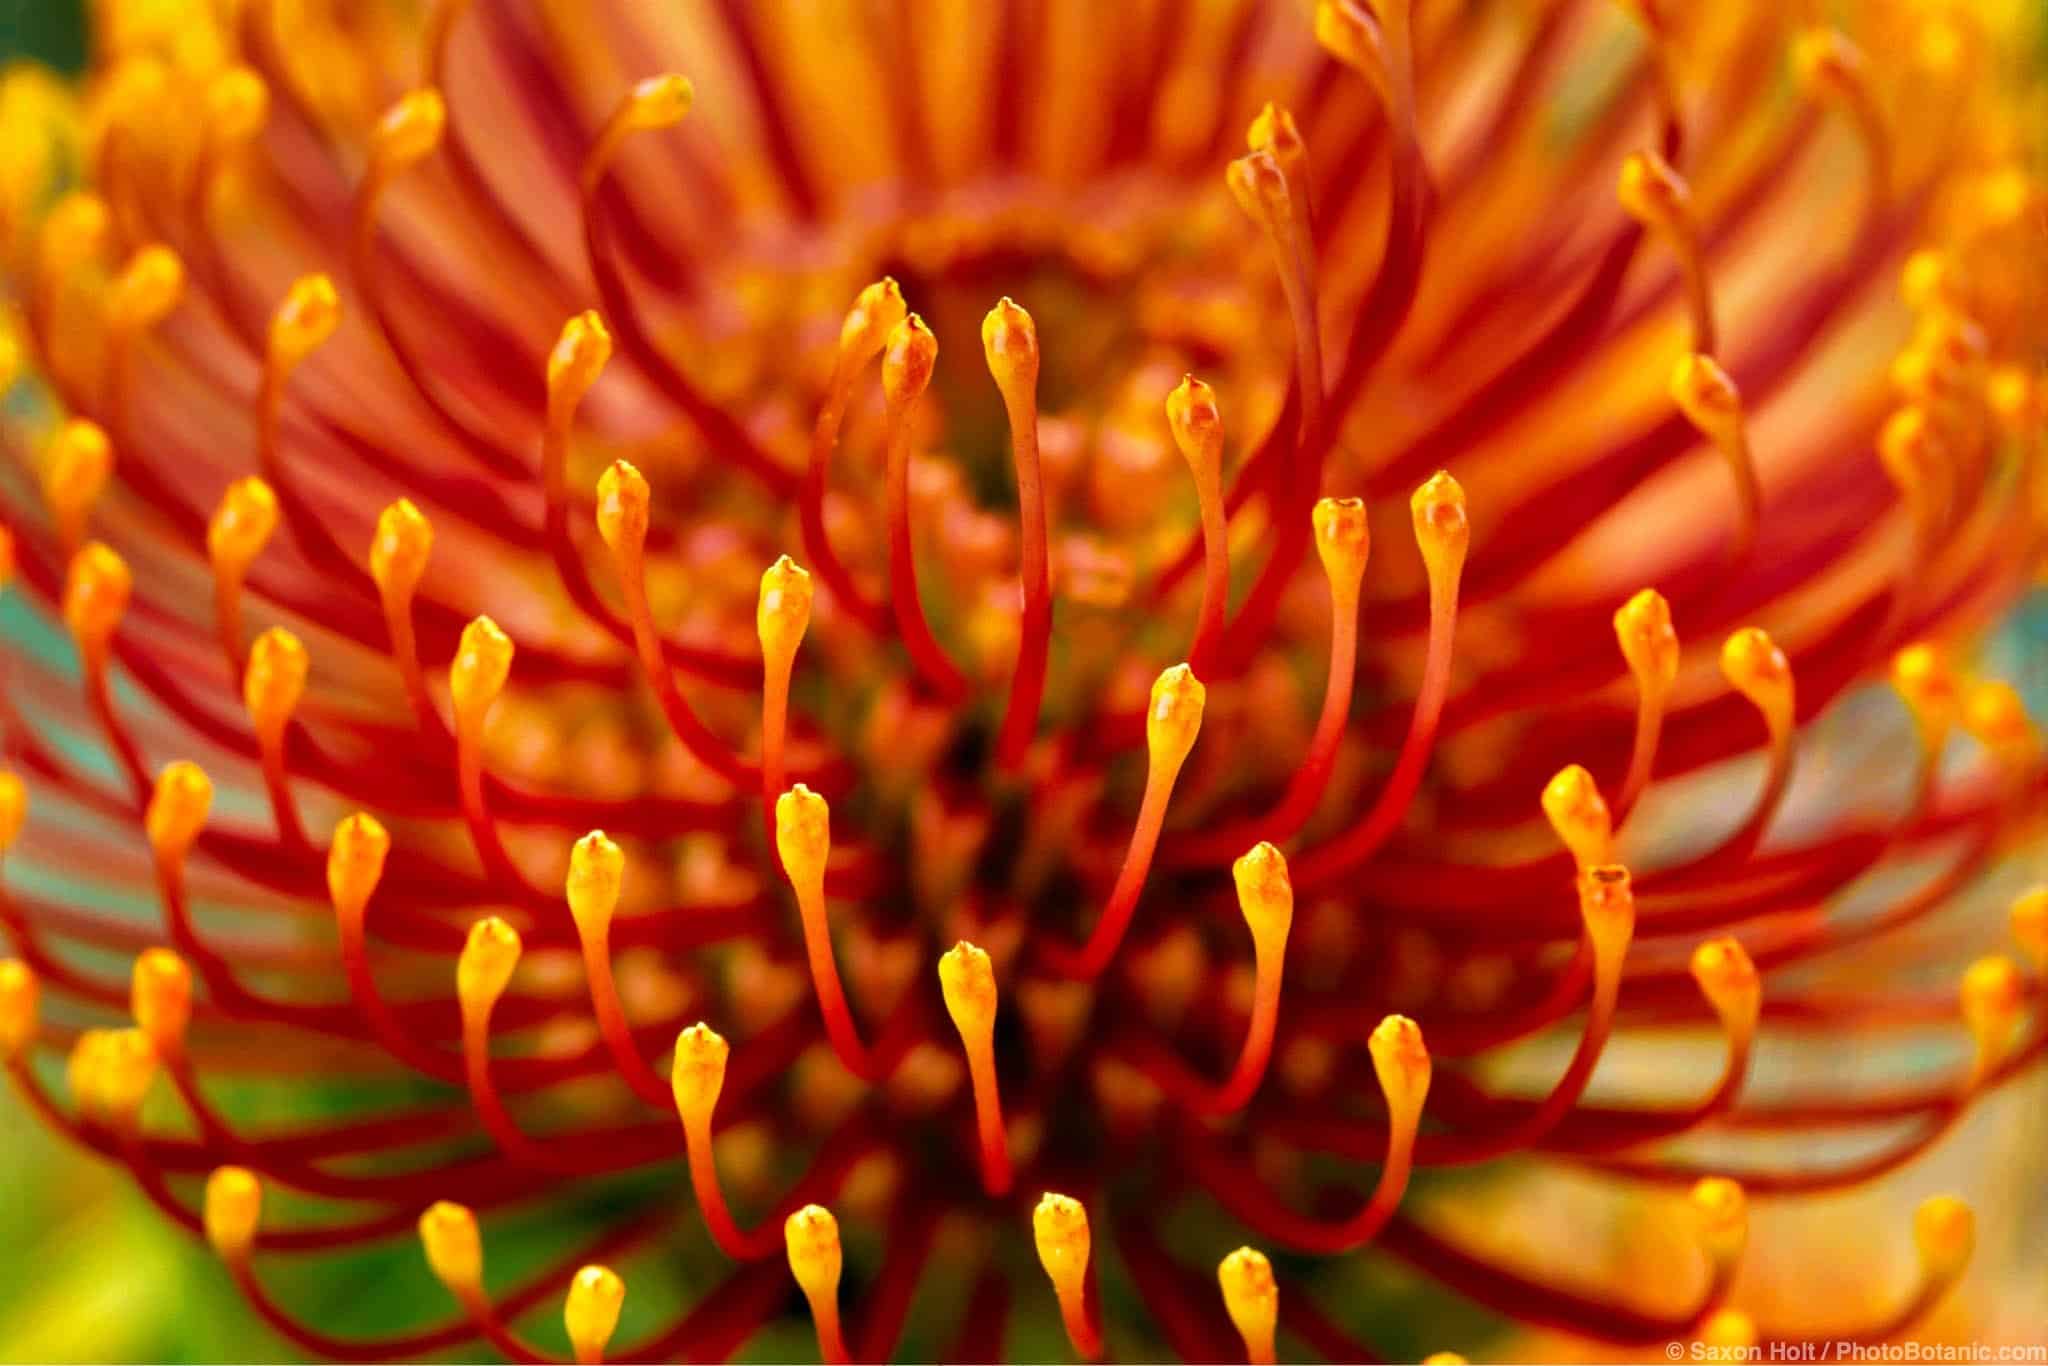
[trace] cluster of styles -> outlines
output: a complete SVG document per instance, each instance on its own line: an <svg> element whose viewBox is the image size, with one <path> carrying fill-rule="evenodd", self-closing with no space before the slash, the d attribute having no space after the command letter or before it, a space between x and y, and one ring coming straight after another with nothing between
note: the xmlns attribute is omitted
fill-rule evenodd
<svg viewBox="0 0 2048 1366"><path fill-rule="evenodd" d="M705 1238L723 1279L614 1355L719 1360L803 1302L824 1360L888 1359L933 1275L955 1290L914 1340L953 1359L1000 1359L1019 1316L1059 1315L1075 1354L1155 1341L1188 1356L1371 1358L1305 1254L1394 1257L1490 1314L1610 1343L1880 1340L1916 1324L1964 1275L1975 1221L1954 1196L1917 1208L1918 1283L1839 1322L1778 1324L1742 1300L1748 1202L1862 1187L1906 1165L2047 1052L2048 891L2011 904L2012 959L1981 939L1956 989L1900 980L1902 953L2039 827L2048 770L2018 692L1980 673L1984 641L2039 576L2048 521L2047 190L2027 173L2023 6L1870 0L1846 34L1799 5L1545 0L1177 4L599 5L106 4L82 88L21 68L0 81L6 611L0 1056L24 1103L216 1248L254 1312L304 1352L404 1359L480 1341L518 1363L552 1360L521 1320L560 1300L577 1362L611 1350L635 1254ZM1665 1314L1463 1243L1408 1194L1413 1173L1511 1160L1601 1174L1697 1233L1698 1292ZM454 1311L374 1338L339 1338L290 1304L264 1266L417 1235ZM1778 1032L1884 1056L1939 1037L1953 1075L1745 1091L1753 1052ZM560 1259L515 1283L485 1276L487 1227L636 1176L673 1183L613 1224L564 1214ZM1800 764L1823 710L1886 674L1898 697L1864 798ZM1690 1097L1587 1097L1610 1043L1683 1031L1726 1048ZM237 1115L222 1085L341 1090L370 1078L343 1114L264 1124ZM1547 1089L1508 1089L1486 1063L1547 1032L1574 1044ZM1885 1133L1851 1161L1818 1141L1740 1157L1742 1138ZM1705 1166L1671 1143L1704 1134L1736 1156ZM1214 1247L1162 1231L1186 1207Z"/></svg>

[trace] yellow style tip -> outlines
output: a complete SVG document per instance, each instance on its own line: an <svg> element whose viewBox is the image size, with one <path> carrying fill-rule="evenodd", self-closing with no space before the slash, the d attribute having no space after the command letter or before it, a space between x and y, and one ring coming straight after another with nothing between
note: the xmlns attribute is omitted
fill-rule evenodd
<svg viewBox="0 0 2048 1366"><path fill-rule="evenodd" d="M688 1126L708 1123L721 1091L730 1052L729 1042L706 1024L698 1022L681 1030L675 1045L671 1069L672 1090L679 1115Z"/></svg>
<svg viewBox="0 0 2048 1366"><path fill-rule="evenodd" d="M803 888L821 885L831 846L829 805L825 798L799 782L778 797L775 806L775 829L777 848L781 862L793 885Z"/></svg>
<svg viewBox="0 0 2048 1366"><path fill-rule="evenodd" d="M160 859L175 861L183 858L204 828L210 812L214 786L207 774L194 763L179 759L161 769L145 812L145 831L153 850Z"/></svg>
<svg viewBox="0 0 2048 1366"><path fill-rule="evenodd" d="M338 915L359 920L380 881L391 844L390 836L381 823L367 813L357 812L345 817L337 824L331 842L327 870L330 897Z"/></svg>
<svg viewBox="0 0 2048 1366"><path fill-rule="evenodd" d="M130 1004L132 1017L160 1055L181 1048L191 1015L192 973L182 957L167 948L154 947L144 950L134 962L131 972Z"/></svg>
<svg viewBox="0 0 2048 1366"><path fill-rule="evenodd" d="M481 1288L483 1256L479 1227L473 1212L465 1206L445 1200L436 1202L420 1215L418 1229L426 1258L433 1273L442 1284L460 1298Z"/></svg>
<svg viewBox="0 0 2048 1366"><path fill-rule="evenodd" d="M1240 909L1259 948L1264 952L1284 947L1290 929L1294 906L1294 896L1287 861L1279 849L1270 842L1261 841L1233 862L1232 871Z"/></svg>
<svg viewBox="0 0 2048 1366"><path fill-rule="evenodd" d="M0 960L0 1061L12 1061L22 1057L37 1035L39 1027L40 988L37 976L27 964L15 959Z"/></svg>
<svg viewBox="0 0 2048 1366"><path fill-rule="evenodd" d="M601 830L593 830L574 843L565 885L565 895L578 930L586 939L601 938L607 933L621 893L625 861L622 849Z"/></svg>
<svg viewBox="0 0 2048 1366"><path fill-rule="evenodd" d="M617 1325L626 1289L621 1278L606 1266L585 1265L572 1278L564 1307L564 1322L577 1363L600 1363Z"/></svg>
<svg viewBox="0 0 2048 1366"><path fill-rule="evenodd" d="M433 538L431 523L410 499L400 498L385 507L379 515L369 557L372 576L387 599L408 600L423 576L431 553Z"/></svg>
<svg viewBox="0 0 2048 1366"><path fill-rule="evenodd" d="M1170 766L1176 769L1190 751L1199 733L1206 704L1206 688L1185 662L1162 671L1152 686L1147 713L1148 750L1154 767Z"/></svg>
<svg viewBox="0 0 2048 1366"><path fill-rule="evenodd" d="M964 1040L985 1041L992 1036L998 1008L998 991L991 961L987 952L978 946L963 940L939 957L938 970L944 1000L949 1014Z"/></svg>
<svg viewBox="0 0 2048 1366"><path fill-rule="evenodd" d="M218 1255L231 1262L246 1258L254 1242L260 1218L263 1191L258 1177L247 1168L229 1165L215 1168L205 1184L203 1218L206 1236Z"/></svg>
<svg viewBox="0 0 2048 1366"><path fill-rule="evenodd" d="M1229 1253L1219 1263L1218 1278L1227 1313L1244 1341L1249 1359L1254 1363L1271 1362L1274 1357L1274 1340L1278 1308L1278 1291L1270 1260L1259 1250L1246 1246Z"/></svg>
<svg viewBox="0 0 2048 1366"><path fill-rule="evenodd" d="M467 936L457 964L457 989L459 1002L466 1017L487 1012L492 1009L507 987L522 955L523 945L519 933L500 917L488 916L474 923Z"/></svg>
<svg viewBox="0 0 2048 1366"><path fill-rule="evenodd" d="M478 722L500 695L508 679L515 651L511 639L490 616L477 616L463 630L449 672L450 693L459 720L467 724Z"/></svg>

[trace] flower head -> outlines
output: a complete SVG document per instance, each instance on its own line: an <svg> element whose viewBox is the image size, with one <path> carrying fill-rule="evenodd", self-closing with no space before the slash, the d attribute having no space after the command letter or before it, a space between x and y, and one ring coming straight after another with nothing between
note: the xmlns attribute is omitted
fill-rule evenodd
<svg viewBox="0 0 2048 1366"><path fill-rule="evenodd" d="M2012 906L2016 959L1974 941L1939 994L1902 980L1922 929L2040 824L2040 732L1986 638L2039 574L2048 513L2048 253L2026 6L1871 0L1839 32L1759 5L1500 3L755 5L249 4L100 5L94 64L76 90L23 67L0 74L1 443L0 560L14 602L2 707L0 1062L78 1140L125 1163L202 1228L264 1320L309 1353L411 1358L477 1341L524 1360L531 1316L558 1303L577 1360L729 1354L801 1298L825 1358L891 1354L912 1303L970 1306L916 1339L996 1356L1011 1315L1058 1316L1075 1353L1372 1356L1313 1257L1382 1246L1483 1311L1617 1344L1779 1342L1797 1332L1728 1299L1755 1247L1747 1200L1860 1185L1905 1164L2042 1055L2048 904L2036 890ZM1691 1218L1705 1288L1670 1314L1468 1242L1407 1196L1411 1179L1514 1159L1599 1173L1653 1213ZM270 1262L415 1232L454 1316L420 1331L342 1342L265 1286ZM1899 1311L1851 1305L1830 1338L1897 1334L1962 1276L1977 1239L1972 1206L1947 1196L1919 1207L1922 1285ZM1683 1100L1588 1088L1606 1053L1677 1028L1726 1050ZM1751 1051L1782 1032L1900 1062L1751 1095ZM1844 774L1828 712L1888 678L1905 705L1859 727L1904 794ZM494 1225L556 1213L560 1259L512 1291L483 1275ZM323 1099L289 1122L241 1112L206 1083L258 1061ZM733 1270L694 1307L673 1308L671 1246L701 1234ZM1876 1159L1801 1140L1876 1116L1919 1122ZM1949 1033L1963 1062L1931 1081L1878 1019ZM1532 1090L1492 1061L1555 1031L1571 1061ZM1738 1160L1713 1139L1766 1127L1790 1141ZM392 1102L368 1074L422 1078L432 1103ZM352 1207L317 1217L269 1188Z"/></svg>

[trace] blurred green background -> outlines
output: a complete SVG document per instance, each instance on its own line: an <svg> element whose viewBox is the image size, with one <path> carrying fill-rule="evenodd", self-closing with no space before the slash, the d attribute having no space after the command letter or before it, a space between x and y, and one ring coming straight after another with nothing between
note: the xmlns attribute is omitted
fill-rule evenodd
<svg viewBox="0 0 2048 1366"><path fill-rule="evenodd" d="M27 56L67 71L78 69L83 64L86 48L82 0L0 0L0 62L10 62Z"/></svg>

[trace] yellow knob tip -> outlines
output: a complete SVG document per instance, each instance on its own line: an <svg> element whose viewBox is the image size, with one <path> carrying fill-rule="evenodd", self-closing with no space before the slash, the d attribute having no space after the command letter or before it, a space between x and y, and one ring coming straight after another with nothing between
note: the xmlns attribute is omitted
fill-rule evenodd
<svg viewBox="0 0 2048 1366"><path fill-rule="evenodd" d="M596 519L601 538L613 552L637 554L646 537L650 516L651 490L647 480L632 463L622 459L613 462L599 478L596 493Z"/></svg>
<svg viewBox="0 0 2048 1366"><path fill-rule="evenodd" d="M783 867L794 885L808 887L821 884L830 849L830 809L825 799L800 782L778 797L775 807L776 843Z"/></svg>
<svg viewBox="0 0 2048 1366"><path fill-rule="evenodd" d="M1789 726L1793 715L1794 683L1788 659L1765 630L1748 626L1733 633L1724 642L1721 658L1722 671L1729 684L1754 704L1774 729Z"/></svg>
<svg viewBox="0 0 2048 1366"><path fill-rule="evenodd" d="M173 250L161 243L144 245L135 252L113 284L109 298L109 318L118 327L139 331L154 326L172 313L182 298L186 278L183 263Z"/></svg>
<svg viewBox="0 0 2048 1366"><path fill-rule="evenodd" d="M207 1180L204 1193L203 1220L206 1236L218 1255L231 1262L245 1257L253 1244L260 1219L263 1187L254 1173L241 1166L222 1166L214 1170Z"/></svg>
<svg viewBox="0 0 2048 1366"><path fill-rule="evenodd" d="M208 126L213 136L225 143L246 142L257 134L267 122L270 103L268 87L259 74L245 66L234 66L220 73L209 85L206 95Z"/></svg>
<svg viewBox="0 0 2048 1366"><path fill-rule="evenodd" d="M599 937L607 932L621 892L624 869L624 854L620 847L601 830L594 830L577 840L572 849L564 894L579 930L585 937Z"/></svg>
<svg viewBox="0 0 2048 1366"><path fill-rule="evenodd" d="M602 317L593 310L587 310L570 318L564 325L548 358L546 378L549 397L555 404L572 406L580 401L602 373L613 352L612 339Z"/></svg>
<svg viewBox="0 0 2048 1366"><path fill-rule="evenodd" d="M1592 776L1583 766L1572 764L1559 771L1545 787L1541 795L1541 806L1554 831L1582 869L1608 862L1612 855L1612 820L1610 811Z"/></svg>
<svg viewBox="0 0 2048 1366"><path fill-rule="evenodd" d="M1936 247L1916 249L1907 259L1901 271L1900 284L1901 298L1913 311L1924 313L1945 305L1959 294L1963 283L1958 265L1952 256Z"/></svg>
<svg viewBox="0 0 2048 1366"><path fill-rule="evenodd" d="M327 870L330 897L338 913L359 918L380 881L391 844L390 836L381 823L367 813L357 812L345 817L337 825L331 842Z"/></svg>
<svg viewBox="0 0 2048 1366"><path fill-rule="evenodd" d="M1037 382L1040 360L1039 345L1032 315L1005 295L984 317L981 333L987 365L999 388L1008 393L1012 388L1028 392Z"/></svg>
<svg viewBox="0 0 2048 1366"><path fill-rule="evenodd" d="M1955 676L1939 646L1929 642L1916 642L1897 651L1892 658L1890 677L1894 688L1912 710L1923 727L1944 730L1958 718L1960 711L1960 690Z"/></svg>
<svg viewBox="0 0 2048 1366"><path fill-rule="evenodd" d="M814 592L811 574L785 554L772 563L762 575L757 606L757 632L765 657L779 659L792 656L804 638L811 618Z"/></svg>
<svg viewBox="0 0 2048 1366"><path fill-rule="evenodd" d="M83 652L100 654L124 615L132 590L132 575L124 559L103 543L91 542L82 547L70 560L64 591L62 609L65 622Z"/></svg>
<svg viewBox="0 0 2048 1366"><path fill-rule="evenodd" d="M180 759L167 765L160 773L145 812L145 830L152 848L161 859L180 860L202 832L210 812L213 786L207 774L195 764Z"/></svg>
<svg viewBox="0 0 2048 1366"><path fill-rule="evenodd" d="M1411 497L1411 519L1418 545L1433 583L1461 571L1470 536L1466 497L1459 483L1446 471L1440 470L1420 486Z"/></svg>
<svg viewBox="0 0 2048 1366"><path fill-rule="evenodd" d="M1267 950L1284 946L1291 924L1294 900L1287 861L1280 850L1269 842L1261 841L1233 862L1232 869L1240 909L1258 945Z"/></svg>
<svg viewBox="0 0 2048 1366"><path fill-rule="evenodd" d="M288 368L297 364L329 340L338 328L341 315L339 295L332 278L324 273L311 273L294 281L272 316L269 344L273 361Z"/></svg>
<svg viewBox="0 0 2048 1366"><path fill-rule="evenodd" d="M452 1292L459 1295L479 1288L481 1284L483 1256L479 1227L473 1212L463 1205L444 1200L436 1202L420 1215L418 1229L427 1261L435 1277Z"/></svg>
<svg viewBox="0 0 2048 1366"><path fill-rule="evenodd" d="M1380 1086L1391 1110L1411 1120L1422 1108L1431 1081L1432 1063L1420 1026L1407 1016L1390 1013L1375 1027L1368 1039L1368 1048Z"/></svg>
<svg viewBox="0 0 2048 1366"><path fill-rule="evenodd" d="M446 106L439 91L430 87L411 91L400 97L381 117L372 132L370 144L373 161L387 174L404 168L433 153L439 145L446 125Z"/></svg>
<svg viewBox="0 0 2048 1366"><path fill-rule="evenodd" d="M2048 971L2048 887L2034 887L2020 894L2011 905L2009 916L2013 937L2035 963L2038 970Z"/></svg>
<svg viewBox="0 0 2048 1366"><path fill-rule="evenodd" d="M1229 1253L1218 1264L1218 1278L1227 1313L1246 1344L1248 1356L1255 1361L1271 1361L1278 1308L1278 1290L1270 1261L1262 1251L1246 1246Z"/></svg>
<svg viewBox="0 0 2048 1366"><path fill-rule="evenodd" d="M67 418L50 441L44 485L45 499L60 520L77 521L96 503L112 472L114 457L111 443L104 429L88 418Z"/></svg>
<svg viewBox="0 0 2048 1366"><path fill-rule="evenodd" d="M154 1080L159 1060L155 1045L141 1028L87 1030L81 1035L68 1062L68 1077L82 1111L121 1125L132 1124Z"/></svg>
<svg viewBox="0 0 2048 1366"><path fill-rule="evenodd" d="M842 367L864 362L885 347L892 333L909 316L898 282L891 277L883 277L860 292L842 324L839 346Z"/></svg>
<svg viewBox="0 0 2048 1366"><path fill-rule="evenodd" d="M112 228L112 213L104 198L88 190L70 191L57 201L44 221L38 236L38 259L40 269L57 279L65 278L78 264L100 253Z"/></svg>
<svg viewBox="0 0 2048 1366"><path fill-rule="evenodd" d="M1152 686L1147 713L1148 751L1155 766L1171 766L1176 769L1190 751L1199 733L1206 705L1206 688L1185 662L1162 671Z"/></svg>
<svg viewBox="0 0 2048 1366"><path fill-rule="evenodd" d="M379 515L370 552L370 568L374 579L385 596L402 600L410 597L423 576L431 553L433 538L431 523L410 499L401 498L386 506Z"/></svg>
<svg viewBox="0 0 2048 1366"><path fill-rule="evenodd" d="M504 631L489 616L479 616L466 625L460 638L456 655L450 666L449 685L458 718L468 722L476 722L498 697L506 684L514 655L514 646Z"/></svg>
<svg viewBox="0 0 2048 1366"><path fill-rule="evenodd" d="M1747 1351L1757 1346L1758 1334L1754 1319L1744 1311L1724 1307L1711 1315L1701 1327L1700 1340L1709 1347Z"/></svg>
<svg viewBox="0 0 2048 1366"><path fill-rule="evenodd" d="M1210 385L1191 375L1183 375L1181 382L1167 395L1166 410L1170 430L1183 457L1200 478L1221 473L1223 425L1215 394Z"/></svg>
<svg viewBox="0 0 2048 1366"><path fill-rule="evenodd" d="M952 1020L964 1039L985 1040L992 1035L998 1007L998 992L991 961L985 950L967 941L960 941L939 958L938 971L945 1003Z"/></svg>
<svg viewBox="0 0 2048 1366"><path fill-rule="evenodd" d="M207 540L209 556L216 569L240 574L259 556L277 526L279 511L276 495L267 482L256 476L247 476L228 485L209 524Z"/></svg>
<svg viewBox="0 0 2048 1366"><path fill-rule="evenodd" d="M2001 1057L2026 1000L2026 982L2018 966L2004 955L1988 955L1972 962L1961 977L1958 1005L1975 1042L1980 1060L1988 1065Z"/></svg>
<svg viewBox="0 0 2048 1366"><path fill-rule="evenodd" d="M1364 500L1356 497L1324 497L1312 509L1312 524L1316 548L1326 574L1334 586L1340 586L1347 592L1355 592L1367 565L1370 549L1370 534L1368 510Z"/></svg>
<svg viewBox="0 0 2048 1366"><path fill-rule="evenodd" d="M1748 1237L1748 1210L1746 1193L1740 1184L1727 1178L1707 1177L1696 1182L1689 1192L1688 1200L1696 1220L1702 1244L1715 1260L1726 1261L1739 1255Z"/></svg>
<svg viewBox="0 0 2048 1366"><path fill-rule="evenodd" d="M1923 1201L1915 1211L1914 1222L1915 1243L1926 1275L1935 1280L1949 1280L1959 1275L1967 1265L1974 1251L1976 1231L1974 1211L1966 1201L1954 1195L1939 1195Z"/></svg>
<svg viewBox="0 0 2048 1366"><path fill-rule="evenodd" d="M521 957L523 946L519 933L500 917L488 916L476 922L469 931L457 963L457 987L459 1002L466 1015L491 1010L506 989Z"/></svg>
<svg viewBox="0 0 2048 1366"><path fill-rule="evenodd" d="M1690 958L1690 970L1702 993L1724 1021L1732 1027L1753 1028L1760 1006L1761 980L1752 960L1740 942L1732 937L1724 936L1700 943Z"/></svg>
<svg viewBox="0 0 2048 1366"><path fill-rule="evenodd" d="M2035 731L2025 704L2016 688L2004 680L1982 680L1970 687L1963 698L1962 722L1968 732L1994 754L2010 757L2030 756L2036 747Z"/></svg>
<svg viewBox="0 0 2048 1366"><path fill-rule="evenodd" d="M686 77L675 73L664 73L643 79L635 85L629 97L630 120L635 128L645 131L674 126L686 117L694 103L694 87Z"/></svg>
<svg viewBox="0 0 2048 1366"><path fill-rule="evenodd" d="M1047 1192L1033 1210L1033 1230L1038 1255L1049 1277L1065 1293L1079 1289L1090 1255L1090 1231L1086 1211L1081 1202L1062 1194Z"/></svg>
<svg viewBox="0 0 2048 1366"><path fill-rule="evenodd" d="M152 947L137 956L131 971L130 1013L159 1053L170 1052L181 1045L190 1019L192 980L190 968L178 954L166 948Z"/></svg>
<svg viewBox="0 0 2048 1366"><path fill-rule="evenodd" d="M1670 687L1676 676L1680 660L1679 642L1673 626L1668 601L1655 589L1645 588L1636 593L1616 611L1614 622L1617 639L1625 659L1641 687L1660 693Z"/></svg>
<svg viewBox="0 0 2048 1366"><path fill-rule="evenodd" d="M608 1267L587 1264L572 1277L564 1308L564 1321L577 1362L592 1363L601 1361L617 1325L625 1292L624 1281Z"/></svg>
<svg viewBox="0 0 2048 1366"><path fill-rule="evenodd" d="M264 630L252 644L242 680L245 706L259 734L280 732L295 711L307 684L310 662L305 646L294 634L278 626Z"/></svg>
<svg viewBox="0 0 2048 1366"><path fill-rule="evenodd" d="M1378 20L1356 0L1318 0L1313 21L1313 30L1317 43L1336 60L1377 80L1383 60Z"/></svg>
<svg viewBox="0 0 2048 1366"><path fill-rule="evenodd" d="M785 1242L788 1261L795 1278L808 1297L828 1300L836 1296L842 1269L842 1250L837 1220L830 1210L816 1204L808 1204L789 1215L785 1222Z"/></svg>
<svg viewBox="0 0 2048 1366"><path fill-rule="evenodd" d="M40 988L37 976L27 964L15 959L0 960L0 1060L11 1061L22 1056L36 1037L39 1027Z"/></svg>
<svg viewBox="0 0 2048 1366"><path fill-rule="evenodd" d="M0 853L11 849L18 840L26 821L29 804L28 788L22 778L10 770L0 770Z"/></svg>
<svg viewBox="0 0 2048 1366"><path fill-rule="evenodd" d="M708 1123L721 1091L731 1047L724 1038L700 1021L680 1031L674 1050L671 1072L672 1088L679 1114L687 1124Z"/></svg>
<svg viewBox="0 0 2048 1366"><path fill-rule="evenodd" d="M1289 109L1268 101L1248 126L1246 136L1247 150L1270 152L1284 165L1292 164L1306 154L1305 142Z"/></svg>
<svg viewBox="0 0 2048 1366"><path fill-rule="evenodd" d="M900 408L921 396L929 384L936 363L937 345L935 337L919 315L910 313L889 332L883 355L882 378L885 400L891 408Z"/></svg>

